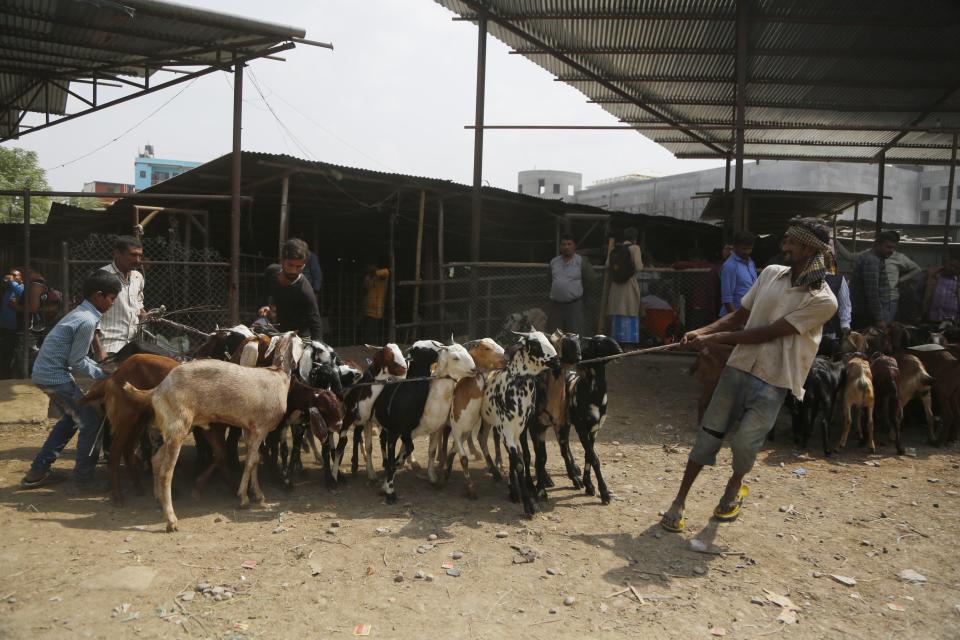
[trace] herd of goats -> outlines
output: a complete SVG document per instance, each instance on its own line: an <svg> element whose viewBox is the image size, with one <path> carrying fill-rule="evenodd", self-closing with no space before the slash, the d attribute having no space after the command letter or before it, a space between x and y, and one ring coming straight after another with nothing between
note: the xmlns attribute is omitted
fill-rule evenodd
<svg viewBox="0 0 960 640"><path fill-rule="evenodd" d="M198 475L193 493L198 494L217 470L238 494L241 508L249 505L248 490L261 505L266 501L258 480L259 461L286 489L292 489L292 476L302 468L300 453L307 444L322 467L328 487L337 484L349 434L353 434L352 474L359 470L358 451L364 456L369 479L378 479L372 460L373 428L378 428L385 475L382 488L388 503L396 503L395 472L407 462L413 463L414 438L429 436L427 471L431 483L439 482L435 462L439 462L446 480L458 455L471 499L477 496L469 471L467 450L477 457L474 441L480 444L488 470L496 480L501 479L501 439L508 452L509 497L531 516L553 482L546 471L545 431L555 431L568 474L575 487L611 502L593 443L607 413L606 360L624 351L608 336L583 337L557 332L549 336L539 331L516 333L516 341L505 349L489 337L460 344L421 339L403 353L398 345L366 346L371 352L365 368L343 359L326 343L303 340L292 333L267 336L241 326L214 332L186 363L159 353L153 346L133 341L112 358L117 368L88 391L84 401L103 403L110 428L109 466L114 503L124 503L119 467L122 458L133 487L142 494L136 459L138 446L150 455L156 497L161 505L169 532L178 529L172 502L172 476L183 443L192 432L198 448ZM584 471L575 463L568 440L572 424L585 451ZM247 453L238 489L231 472L240 467L237 444L243 436ZM496 445L496 459L489 454L488 437L492 429ZM536 455L534 475L530 471L530 440ZM291 430L292 446L287 446L287 429Z"/></svg>
<svg viewBox="0 0 960 640"><path fill-rule="evenodd" d="M341 358L329 345L288 334L267 336L240 326L214 332L187 363L160 354L153 346L134 341L114 356L115 372L92 387L84 400L104 403L112 434L109 459L113 501L124 503L119 467L122 458L133 487L142 494L135 451L152 452L154 492L162 507L169 532L177 529L171 485L181 446L192 432L198 448L198 472L194 493L199 494L217 469L232 489L237 488L232 472L240 468L238 444L242 435L247 453L237 494L242 508L249 504L248 489L262 505L265 500L258 478L260 460L273 478L290 491L294 474L302 469L301 452L308 445L331 487L343 479L340 469L351 432L353 445L351 472L356 476L362 455L370 481L378 480L371 451L376 428L385 471L382 489L388 503L396 503L395 474L407 462L414 464L414 438L429 436L427 474L431 483L449 478L455 458L459 457L469 498L478 495L469 471L469 455L480 458L473 442L479 444L488 472L497 480L502 479L501 439L508 452L509 499L523 504L524 515L531 516L553 483L546 470L546 432L554 431L572 485L608 504L611 499L594 445L607 414L606 361L624 354L617 342L606 336L582 337L567 333L520 332L506 349L489 337L460 344L421 339L403 353L398 345L366 346L371 352L365 367ZM832 346L832 354L816 358L807 377L803 401L791 400L795 442L805 449L812 431L821 430L825 455L832 453L831 423L843 423L836 449L843 450L854 423L870 453L875 452L874 425L886 430L901 455L904 414L915 403L924 415L931 444L953 442L960 430L960 351L955 328L942 334L894 323L884 331L853 332ZM732 348L714 344L699 354L691 372L703 385L699 408L701 417ZM586 454L582 472L570 451L569 433L572 425ZM493 430L496 457L489 453L488 437ZM535 455L532 474L530 441Z"/></svg>

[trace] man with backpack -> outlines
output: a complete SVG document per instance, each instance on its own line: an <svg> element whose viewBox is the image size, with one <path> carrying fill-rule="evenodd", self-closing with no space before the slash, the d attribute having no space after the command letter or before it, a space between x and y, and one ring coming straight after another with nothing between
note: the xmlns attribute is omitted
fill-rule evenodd
<svg viewBox="0 0 960 640"><path fill-rule="evenodd" d="M615 245L608 256L607 265L610 281L607 312L611 319L611 336L625 346L639 344L639 318L645 314L641 301L641 292L636 277L637 272L643 268L641 249L636 243L638 235L637 228L630 227L624 230L624 242Z"/></svg>

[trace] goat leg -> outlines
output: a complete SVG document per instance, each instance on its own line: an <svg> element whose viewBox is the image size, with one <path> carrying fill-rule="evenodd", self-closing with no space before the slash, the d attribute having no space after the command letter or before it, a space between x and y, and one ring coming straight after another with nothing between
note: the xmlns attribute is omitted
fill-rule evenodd
<svg viewBox="0 0 960 640"><path fill-rule="evenodd" d="M866 432L865 437L868 448L871 454L875 453L876 447L874 439L874 420L873 413L874 406L871 402L866 409Z"/></svg>
<svg viewBox="0 0 960 640"><path fill-rule="evenodd" d="M183 433L188 431L190 427L183 425L177 425L174 432L168 434L161 449L163 453L161 458L162 464L158 470L158 474L162 487L161 505L167 522L166 530L168 533L177 531L177 518L172 505L172 483L174 471L183 441ZM155 457L154 462L158 462Z"/></svg>
<svg viewBox="0 0 960 640"><path fill-rule="evenodd" d="M837 451L844 451L848 437L851 429L853 417L852 413L856 409L853 405L848 404L843 407L843 427L840 439L837 446Z"/></svg>
<svg viewBox="0 0 960 640"><path fill-rule="evenodd" d="M482 421L480 428L478 438L479 444L481 448L489 471L493 477L494 481L498 482L502 480L502 475L498 467L491 456L488 449L488 435L491 429L491 425Z"/></svg>
<svg viewBox="0 0 960 640"><path fill-rule="evenodd" d="M546 444L540 434L535 434L533 437L534 450L536 457L535 465L537 478L535 494L537 500L544 501L548 500L547 488L553 484L549 482L549 477L546 470L546 465L547 453Z"/></svg>
<svg viewBox="0 0 960 640"><path fill-rule="evenodd" d="M460 458L461 465L466 483L466 489L468 498L475 501L477 497L476 487L469 472L469 461L464 446L464 440L469 438L471 431L464 434L455 434L454 440L455 450L451 450L448 456L446 473L448 478L451 470L454 456L458 454Z"/></svg>
<svg viewBox="0 0 960 640"><path fill-rule="evenodd" d="M577 465L571 451L569 438L570 426L569 421L560 426L557 432L558 441L560 448L562 458L563 458L568 476L572 482L574 490L580 490L584 488L581 478L581 471Z"/></svg>
<svg viewBox="0 0 960 640"><path fill-rule="evenodd" d="M585 451L585 465L586 469L584 477L588 490L591 496L592 484L587 484L589 481L589 468L592 466L596 478L602 505L608 505L611 501L611 496L602 475L599 457L595 449L595 439L596 431L593 430L589 432L579 432L581 443Z"/></svg>
<svg viewBox="0 0 960 640"><path fill-rule="evenodd" d="M474 441L474 437L471 432L467 437L467 443L470 453L471 457L476 461L483 460L483 456L477 449L477 447Z"/></svg>
<svg viewBox="0 0 960 640"><path fill-rule="evenodd" d="M207 429L201 429L201 439L208 445L211 452L209 465L196 479L192 497L197 498L201 495L214 471L218 468L226 475L229 483L229 472L226 462L227 453L224 444L224 436L225 430L223 426L212 426Z"/></svg>
<svg viewBox="0 0 960 640"><path fill-rule="evenodd" d="M395 491L394 478L397 466L396 449L397 437L390 433L385 446L386 450L385 464L386 468L385 477L382 488L388 504L394 504L398 501Z"/></svg>

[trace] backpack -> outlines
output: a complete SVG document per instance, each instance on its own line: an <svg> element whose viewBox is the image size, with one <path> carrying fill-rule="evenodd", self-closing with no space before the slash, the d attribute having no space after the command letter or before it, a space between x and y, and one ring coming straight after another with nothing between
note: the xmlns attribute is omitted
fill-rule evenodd
<svg viewBox="0 0 960 640"><path fill-rule="evenodd" d="M612 279L615 283L622 284L627 282L635 276L636 270L630 249L631 245L623 244L617 244L612 249L609 256L609 272Z"/></svg>

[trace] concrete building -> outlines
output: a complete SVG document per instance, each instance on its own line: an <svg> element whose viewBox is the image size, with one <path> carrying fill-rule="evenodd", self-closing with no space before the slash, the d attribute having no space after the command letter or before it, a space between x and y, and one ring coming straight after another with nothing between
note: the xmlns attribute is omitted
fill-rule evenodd
<svg viewBox="0 0 960 640"><path fill-rule="evenodd" d="M135 190L134 185L130 184L100 181L85 182L81 191L93 194L100 193L129 193ZM118 198L110 197L102 197L98 199L105 205L113 203Z"/></svg>
<svg viewBox="0 0 960 640"><path fill-rule="evenodd" d="M135 187L138 191L183 173L202 164L198 162L160 159L155 157L153 145L145 145L144 149L139 153L135 161Z"/></svg>
<svg viewBox="0 0 960 640"><path fill-rule="evenodd" d="M697 194L725 186L725 168L718 168L654 178L636 175L600 181L575 194L575 202L616 210L666 216L689 220L698 220L707 200L692 198ZM868 164L780 161L765 161L758 163L750 162L744 165L744 187L756 189L774 189L877 193L877 166ZM949 171L943 167L888 165L885 170L885 195L891 197L884 204L884 221L891 224L909 224L942 225L944 221ZM860 220L875 220L876 206L872 201L860 207ZM953 220L957 220L960 209L960 198L955 196ZM730 185L734 184L736 168L732 167ZM840 219L853 219L851 210ZM960 185L956 195L960 197Z"/></svg>
<svg viewBox="0 0 960 640"><path fill-rule="evenodd" d="M582 174L574 172L551 170L529 170L518 172L518 193L537 196L549 199L564 199L572 202L576 192L581 190L582 182Z"/></svg>

